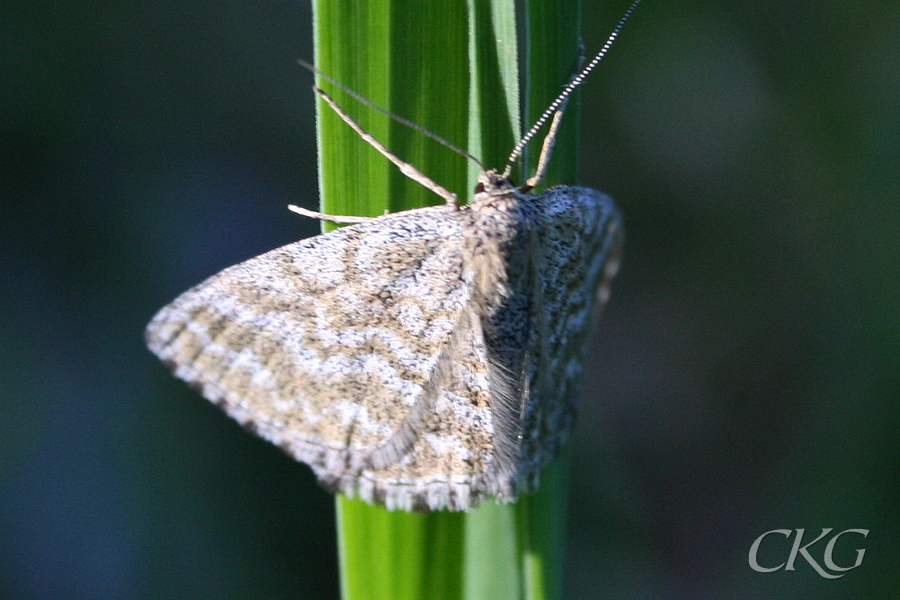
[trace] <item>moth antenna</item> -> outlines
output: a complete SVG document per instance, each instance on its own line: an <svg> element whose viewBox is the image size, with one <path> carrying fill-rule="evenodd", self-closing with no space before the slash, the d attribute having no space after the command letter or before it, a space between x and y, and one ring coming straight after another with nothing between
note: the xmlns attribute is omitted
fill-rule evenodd
<svg viewBox="0 0 900 600"><path fill-rule="evenodd" d="M463 149L421 126L379 106L304 60L298 58L298 64L327 81L362 104L383 114L391 119L416 131L432 139L451 150L474 162L483 170L486 170L482 162Z"/></svg>
<svg viewBox="0 0 900 600"><path fill-rule="evenodd" d="M534 187L539 184L549 161L549 156L552 152L558 127L569 98L574 91L582 84L586 77L604 57L626 23L640 2L640 0L635 0L623 15L601 49L589 63L566 84L562 91L515 146L508 160L503 176L508 179L515 163L520 157L525 147L552 116L553 122L543 145L536 174L526 182L526 187Z"/></svg>

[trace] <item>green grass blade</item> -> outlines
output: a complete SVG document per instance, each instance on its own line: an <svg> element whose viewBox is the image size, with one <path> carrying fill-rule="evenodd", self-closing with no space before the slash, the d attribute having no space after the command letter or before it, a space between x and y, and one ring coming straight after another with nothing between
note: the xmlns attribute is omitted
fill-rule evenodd
<svg viewBox="0 0 900 600"><path fill-rule="evenodd" d="M482 139L474 137L470 151L485 158L486 165L501 167L522 130L534 122L573 74L577 66L579 35L580 3L561 0L529 0L525 6L525 31L518 38L524 43L525 67L521 78L514 80L508 76L515 67L509 63L516 60L515 39L511 41L499 35L517 22L509 7L505 18L494 12L489 20L484 6L479 7L473 36L476 49L475 71L478 84L473 85L473 96L482 95L480 99L473 100L472 131L481 131ZM567 498L568 454L565 450L560 457L544 471L541 489L532 496L523 498L515 505L487 505L466 516L466 599L471 600L502 598L525 598L531 600L550 600L561 597L565 544L565 509ZM557 143L553 160L544 181L545 186L577 181L577 101L572 101L569 106ZM534 171L540 146L540 138L526 154L525 167L517 180L522 181ZM519 112L519 80L525 81L521 98L524 108ZM498 40L496 49L491 49L489 39ZM498 59L495 64L492 51Z"/></svg>
<svg viewBox="0 0 900 600"><path fill-rule="evenodd" d="M519 86L520 80L515 5L515 0L469 0L469 51L471 75L471 88L469 98L469 152L480 159L485 167L502 169L507 156L521 133L520 93ZM469 179L470 189L474 187L479 170L477 165L469 164Z"/></svg>
<svg viewBox="0 0 900 600"><path fill-rule="evenodd" d="M453 600L463 598L462 592L463 514L442 512L424 514L389 511L338 495L337 503L342 596L345 600L376 599L394 600L415 599Z"/></svg>
<svg viewBox="0 0 900 600"><path fill-rule="evenodd" d="M516 506L522 552L524 598L531 600L554 600L562 597L563 570L565 559L566 523L565 519L568 489L569 453L565 447L558 458L544 470L539 491ZM577 70L580 50L581 2L576 0L527 0L525 7L525 54L526 58L524 96L525 129L531 126ZM578 175L578 126L579 100L577 94L569 103L542 188L555 185L576 183ZM535 171L541 143L536 139L525 152L525 172L519 176L524 179Z"/></svg>
<svg viewBox="0 0 900 600"><path fill-rule="evenodd" d="M470 53L472 80L470 98L470 153L480 158L486 167L502 169L508 155L521 133L519 48L515 0L469 0ZM490 502L466 514L465 579L465 599L470 600L517 599L522 597L522 547L516 506L498 505ZM479 169L470 164L470 184L474 185Z"/></svg>
<svg viewBox="0 0 900 600"><path fill-rule="evenodd" d="M467 14L464 1L421 2L404 0L378 1L318 0L314 5L316 63L319 68L380 106L411 120L462 147L467 147L469 76ZM415 514L392 512L339 496L337 504L342 593L345 600L462 599L464 515L447 513ZM440 198L400 174L396 168L363 141L327 107L320 101L318 121L321 209L329 213L373 216L441 202ZM466 160L446 148L321 84L362 126L396 154L445 187L465 198L468 190Z"/></svg>
<svg viewBox="0 0 900 600"><path fill-rule="evenodd" d="M502 168L522 128L521 104L526 105L529 117L541 111L571 74L577 52L577 30L546 22L570 18L571 8L562 0L545 10L537 0L527 2L528 18L516 20L515 0L315 0L314 7L316 64L319 68L372 101L467 149L490 167ZM347 600L447 598L487 599L556 598L560 578L565 486L549 476L539 494L516 505L499 506L491 503L467 514L435 513L424 515L389 511L338 496L337 505L343 598ZM319 177L323 211L336 214L377 215L442 202L440 198L400 174L397 169L364 142L321 101L318 105ZM366 129L399 157L466 200L478 169L446 148L362 105L322 81L318 82ZM570 132L558 145L554 165L569 160L570 178L562 166L550 173L560 181L574 182L574 136ZM525 70L553 70L532 77L523 96L519 60L521 41L537 34L539 48L526 41ZM530 31L517 37L516 25L524 21ZM572 35L560 50L561 35Z"/></svg>
<svg viewBox="0 0 900 600"><path fill-rule="evenodd" d="M446 0L425 3L407 0L318 0L314 5L316 64L320 69L383 108L390 110L464 148L467 144L468 124L468 61L466 8L464 0ZM318 106L319 176L322 205L326 212L374 216L440 202L440 198L404 176L356 134L320 101ZM322 82L322 86L371 134L402 159L465 199L467 193L466 160L430 139L360 104Z"/></svg>
<svg viewBox="0 0 900 600"><path fill-rule="evenodd" d="M525 49L526 54L524 109L526 117L526 129L532 125L575 73L579 66L580 44L581 4L580 0L528 0L526 4L525 25L527 31ZM553 156L542 187L576 183L578 174L578 130L579 102L577 91L569 104L561 126ZM523 176L530 176L535 170L542 137L538 135L526 152L527 169Z"/></svg>

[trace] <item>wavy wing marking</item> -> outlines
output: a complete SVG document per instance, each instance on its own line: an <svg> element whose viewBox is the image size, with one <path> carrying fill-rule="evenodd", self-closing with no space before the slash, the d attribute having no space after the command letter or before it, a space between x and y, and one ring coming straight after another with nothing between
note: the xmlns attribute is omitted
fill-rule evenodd
<svg viewBox="0 0 900 600"><path fill-rule="evenodd" d="M468 301L469 286L463 279L460 224L452 209L438 207L391 215L285 246L225 270L183 294L158 313L147 328L147 342L152 351L169 364L177 376L198 387L206 398L221 405L231 416L310 465L327 485L352 488L359 471L371 468L368 456L392 441L434 377L435 370ZM435 398L435 405L447 404L444 398ZM372 481L382 478L376 471ZM401 471L397 480L407 479ZM397 470L397 465L380 465Z"/></svg>

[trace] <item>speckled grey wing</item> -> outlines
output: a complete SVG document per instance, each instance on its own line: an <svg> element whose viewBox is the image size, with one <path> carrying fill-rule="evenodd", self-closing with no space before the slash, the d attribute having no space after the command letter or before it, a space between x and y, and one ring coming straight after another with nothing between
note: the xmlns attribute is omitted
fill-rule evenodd
<svg viewBox="0 0 900 600"><path fill-rule="evenodd" d="M490 412L483 341L467 307L471 288L463 273L459 213L445 206L394 214L288 245L229 268L186 292L157 314L145 332L148 346L180 376L241 423L310 465L325 486L396 508L466 508L490 492Z"/></svg>
<svg viewBox="0 0 900 600"><path fill-rule="evenodd" d="M619 267L623 238L622 217L612 199L594 189L559 185L533 198L536 220L530 258L536 284L531 309L525 381L517 385L529 391L521 415L523 435L518 450L522 490L535 489L540 470L556 453L571 431L578 402L579 386L582 376L585 343L608 297L611 282Z"/></svg>
<svg viewBox="0 0 900 600"><path fill-rule="evenodd" d="M547 313L554 313L556 318L548 319L548 356L559 361L551 363L552 372L564 374L569 380L577 375L585 340L592 330L599 313L609 298L611 283L620 265L624 234L621 214L610 197L594 189L570 186L561 186L548 190L541 198L543 224L539 229L542 249L541 264L542 280L541 292Z"/></svg>

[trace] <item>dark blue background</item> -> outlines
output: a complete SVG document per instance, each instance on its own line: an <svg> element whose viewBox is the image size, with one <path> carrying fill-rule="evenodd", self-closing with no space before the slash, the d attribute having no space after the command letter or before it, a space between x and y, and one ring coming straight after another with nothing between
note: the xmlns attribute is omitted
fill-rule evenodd
<svg viewBox="0 0 900 600"><path fill-rule="evenodd" d="M891 598L900 595L896 561L900 545L898 431L900 404L900 9L894 1L663 2L647 0L582 94L582 182L616 196L627 218L626 260L589 364L588 391L574 445L566 598ZM143 347L142 328L156 310L186 288L231 264L316 232L318 226L285 210L288 203L316 206L316 166L311 78L294 61L312 56L309 5L301 2L136 2L123 3L10 2L0 9L0 228L0 598L329 598L338 595L331 497L317 488L308 469L252 437L176 379ZM857 546L868 548L863 565L836 582L823 580L801 559L795 572L754 573L746 558L753 539L770 529L870 528L865 544L850 538L837 561L851 563ZM585 2L586 47L597 49L625 6Z"/></svg>

